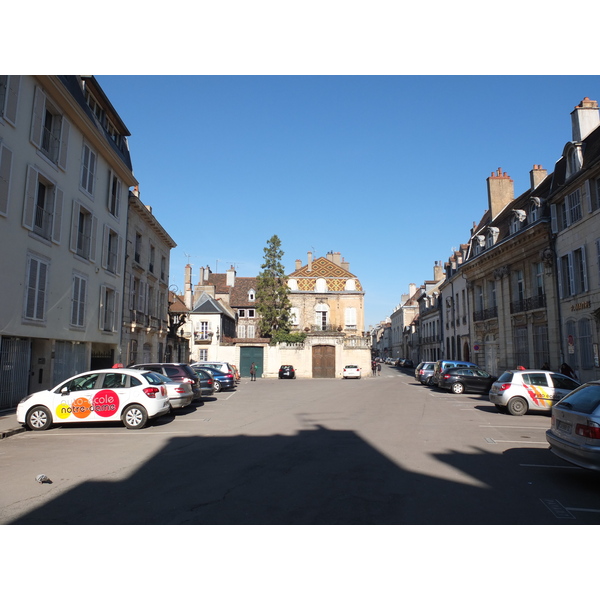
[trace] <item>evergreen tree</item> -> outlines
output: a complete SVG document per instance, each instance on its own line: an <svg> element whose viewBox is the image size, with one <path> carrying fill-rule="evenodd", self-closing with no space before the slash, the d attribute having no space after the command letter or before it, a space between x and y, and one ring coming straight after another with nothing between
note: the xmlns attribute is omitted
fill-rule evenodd
<svg viewBox="0 0 600 600"><path fill-rule="evenodd" d="M256 308L260 316L260 329L261 337L275 337L290 332L290 313L291 303L288 296L287 280L281 260L284 254L281 248L281 242L276 234L267 241L267 245L264 249L264 262L261 266L262 270L257 277Z"/></svg>

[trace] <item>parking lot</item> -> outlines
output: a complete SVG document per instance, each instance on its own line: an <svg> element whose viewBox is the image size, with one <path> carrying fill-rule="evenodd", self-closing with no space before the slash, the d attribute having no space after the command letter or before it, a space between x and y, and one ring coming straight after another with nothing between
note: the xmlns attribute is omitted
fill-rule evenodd
<svg viewBox="0 0 600 600"><path fill-rule="evenodd" d="M0 523L31 524L519 524L600 524L599 474L567 465L550 453L545 438L550 416L536 414L517 417L498 413L485 397L471 394L457 395L418 384L409 371L383 365L380 376L346 380L242 380L236 391L215 395L178 412L161 417L141 431L127 430L119 424L61 426L40 432L28 432L0 440L0 480L10 483L0 489ZM52 484L39 484L34 480L39 473L47 474Z"/></svg>

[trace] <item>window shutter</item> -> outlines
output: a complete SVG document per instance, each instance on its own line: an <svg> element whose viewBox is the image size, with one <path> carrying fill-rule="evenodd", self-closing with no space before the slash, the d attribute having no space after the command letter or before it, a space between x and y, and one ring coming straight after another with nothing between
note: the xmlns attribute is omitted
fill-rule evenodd
<svg viewBox="0 0 600 600"><path fill-rule="evenodd" d="M550 206L551 214L551 229L552 233L557 233L558 231L557 218L557 208L555 204L551 204Z"/></svg>
<svg viewBox="0 0 600 600"><path fill-rule="evenodd" d="M122 267L123 245L123 238L122 236L118 236L118 248L116 262L115 274L117 275L121 275Z"/></svg>
<svg viewBox="0 0 600 600"><path fill-rule="evenodd" d="M117 179L116 197L115 206L115 211L114 216L118 218L119 217L120 209L121 186L121 183L119 179Z"/></svg>
<svg viewBox="0 0 600 600"><path fill-rule="evenodd" d="M23 226L32 232L34 226L35 212L35 202L37 190L38 172L33 167L28 166L27 178L23 217Z"/></svg>
<svg viewBox="0 0 600 600"><path fill-rule="evenodd" d="M37 294L36 318L40 320L44 320L45 306L46 293L47 281L47 272L48 268L45 263L39 262L38 264L39 274Z"/></svg>
<svg viewBox="0 0 600 600"><path fill-rule="evenodd" d="M91 228L90 249L90 253L89 260L92 262L96 262L96 242L98 226L98 218L92 215Z"/></svg>
<svg viewBox="0 0 600 600"><path fill-rule="evenodd" d="M10 187L10 178L12 162L12 151L3 145L0 145L0 214L7 216L8 212L9 195Z"/></svg>
<svg viewBox="0 0 600 600"><path fill-rule="evenodd" d="M587 263L586 265L586 247L582 245L581 250L582 265L583 277L583 290L581 291L587 292L588 290Z"/></svg>
<svg viewBox="0 0 600 600"><path fill-rule="evenodd" d="M75 253L77 252L78 234L79 221L80 209L80 204L75 200L73 200L72 211L71 228L70 243L69 247L71 252Z"/></svg>
<svg viewBox="0 0 600 600"><path fill-rule="evenodd" d="M574 294L575 288L574 266L573 264L573 254L572 252L567 255L568 261L569 281L570 287L568 296Z"/></svg>
<svg viewBox="0 0 600 600"><path fill-rule="evenodd" d="M60 146L59 151L58 160L57 164L63 171L66 170L67 160L68 145L70 129L70 123L62 116L61 123Z"/></svg>
<svg viewBox="0 0 600 600"><path fill-rule="evenodd" d="M559 298L564 298L563 284L562 269L562 257L559 257L557 261L557 274L558 282L559 294Z"/></svg>
<svg viewBox="0 0 600 600"><path fill-rule="evenodd" d="M60 188L56 187L54 189L54 209L52 229L52 241L57 244L60 244L61 238L62 213L63 203L63 192Z"/></svg>
<svg viewBox="0 0 600 600"><path fill-rule="evenodd" d="M582 199L582 204L586 203L589 214L593 211L592 198L590 191L590 184L589 180L586 180L582 189L583 198Z"/></svg>
<svg viewBox="0 0 600 600"><path fill-rule="evenodd" d="M16 127L19 88L20 84L21 76L10 75L8 79L6 110L3 116L9 122Z"/></svg>
<svg viewBox="0 0 600 600"><path fill-rule="evenodd" d="M81 278L75 275L73 277L72 300L72 304L71 325L78 325L78 314L80 290L80 286Z"/></svg>
<svg viewBox="0 0 600 600"><path fill-rule="evenodd" d="M104 225L103 238L102 252L101 263L103 268L106 269L108 265L108 248L110 231L108 226L106 224Z"/></svg>
<svg viewBox="0 0 600 600"><path fill-rule="evenodd" d="M104 331L104 307L106 300L106 286L101 284L100 288L100 292L99 315L99 329Z"/></svg>
<svg viewBox="0 0 600 600"><path fill-rule="evenodd" d="M35 87L35 91L30 140L39 150L41 148L43 127L43 118L45 106L45 95L39 87Z"/></svg>
<svg viewBox="0 0 600 600"><path fill-rule="evenodd" d="M114 295L114 304L113 317L112 332L119 332L120 314L120 310L121 306L120 299L120 292L115 290Z"/></svg>
<svg viewBox="0 0 600 600"><path fill-rule="evenodd" d="M35 311L36 289L38 274L37 275L38 267L38 261L35 259L30 257L28 260L28 275L25 305L25 317L32 318L35 316Z"/></svg>

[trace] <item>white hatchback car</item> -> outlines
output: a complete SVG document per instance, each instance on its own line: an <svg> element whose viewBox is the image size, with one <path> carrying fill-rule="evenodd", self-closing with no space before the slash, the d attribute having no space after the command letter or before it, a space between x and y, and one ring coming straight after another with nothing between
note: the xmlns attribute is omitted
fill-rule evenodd
<svg viewBox="0 0 600 600"><path fill-rule="evenodd" d="M577 388L580 384L576 381L564 375L550 371L538 370L522 370L518 369L504 372L493 384L489 392L489 400L496 405L498 412L519 416L531 411L550 412L554 404L571 391Z"/></svg>
<svg viewBox="0 0 600 600"><path fill-rule="evenodd" d="M33 430L45 430L53 424L121 421L128 429L139 429L145 426L148 420L170 412L171 407L164 382L153 372L119 368L91 371L76 375L51 389L34 393L21 400L17 407L17 421Z"/></svg>
<svg viewBox="0 0 600 600"><path fill-rule="evenodd" d="M361 379L361 368L356 365L346 365L343 370L343 378L356 378Z"/></svg>

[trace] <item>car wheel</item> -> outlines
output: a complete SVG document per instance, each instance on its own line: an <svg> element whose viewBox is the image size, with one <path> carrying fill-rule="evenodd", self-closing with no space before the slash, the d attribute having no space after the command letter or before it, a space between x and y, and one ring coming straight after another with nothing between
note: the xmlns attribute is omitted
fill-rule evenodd
<svg viewBox="0 0 600 600"><path fill-rule="evenodd" d="M528 407L527 401L521 397L514 397L510 399L507 405L507 409L510 414L516 416L521 416L527 413Z"/></svg>
<svg viewBox="0 0 600 600"><path fill-rule="evenodd" d="M141 429L146 425L148 418L147 412L143 406L136 404L127 407L122 416L122 420L125 426L129 429Z"/></svg>
<svg viewBox="0 0 600 600"><path fill-rule="evenodd" d="M36 406L27 414L27 425L30 429L39 431L48 429L52 423L52 417L50 411L46 407L40 406Z"/></svg>
<svg viewBox="0 0 600 600"><path fill-rule="evenodd" d="M452 385L451 389L454 394L461 394L463 393L465 388L463 383L457 382Z"/></svg>
<svg viewBox="0 0 600 600"><path fill-rule="evenodd" d="M215 380L214 383L214 393L217 393L221 391L221 383Z"/></svg>

